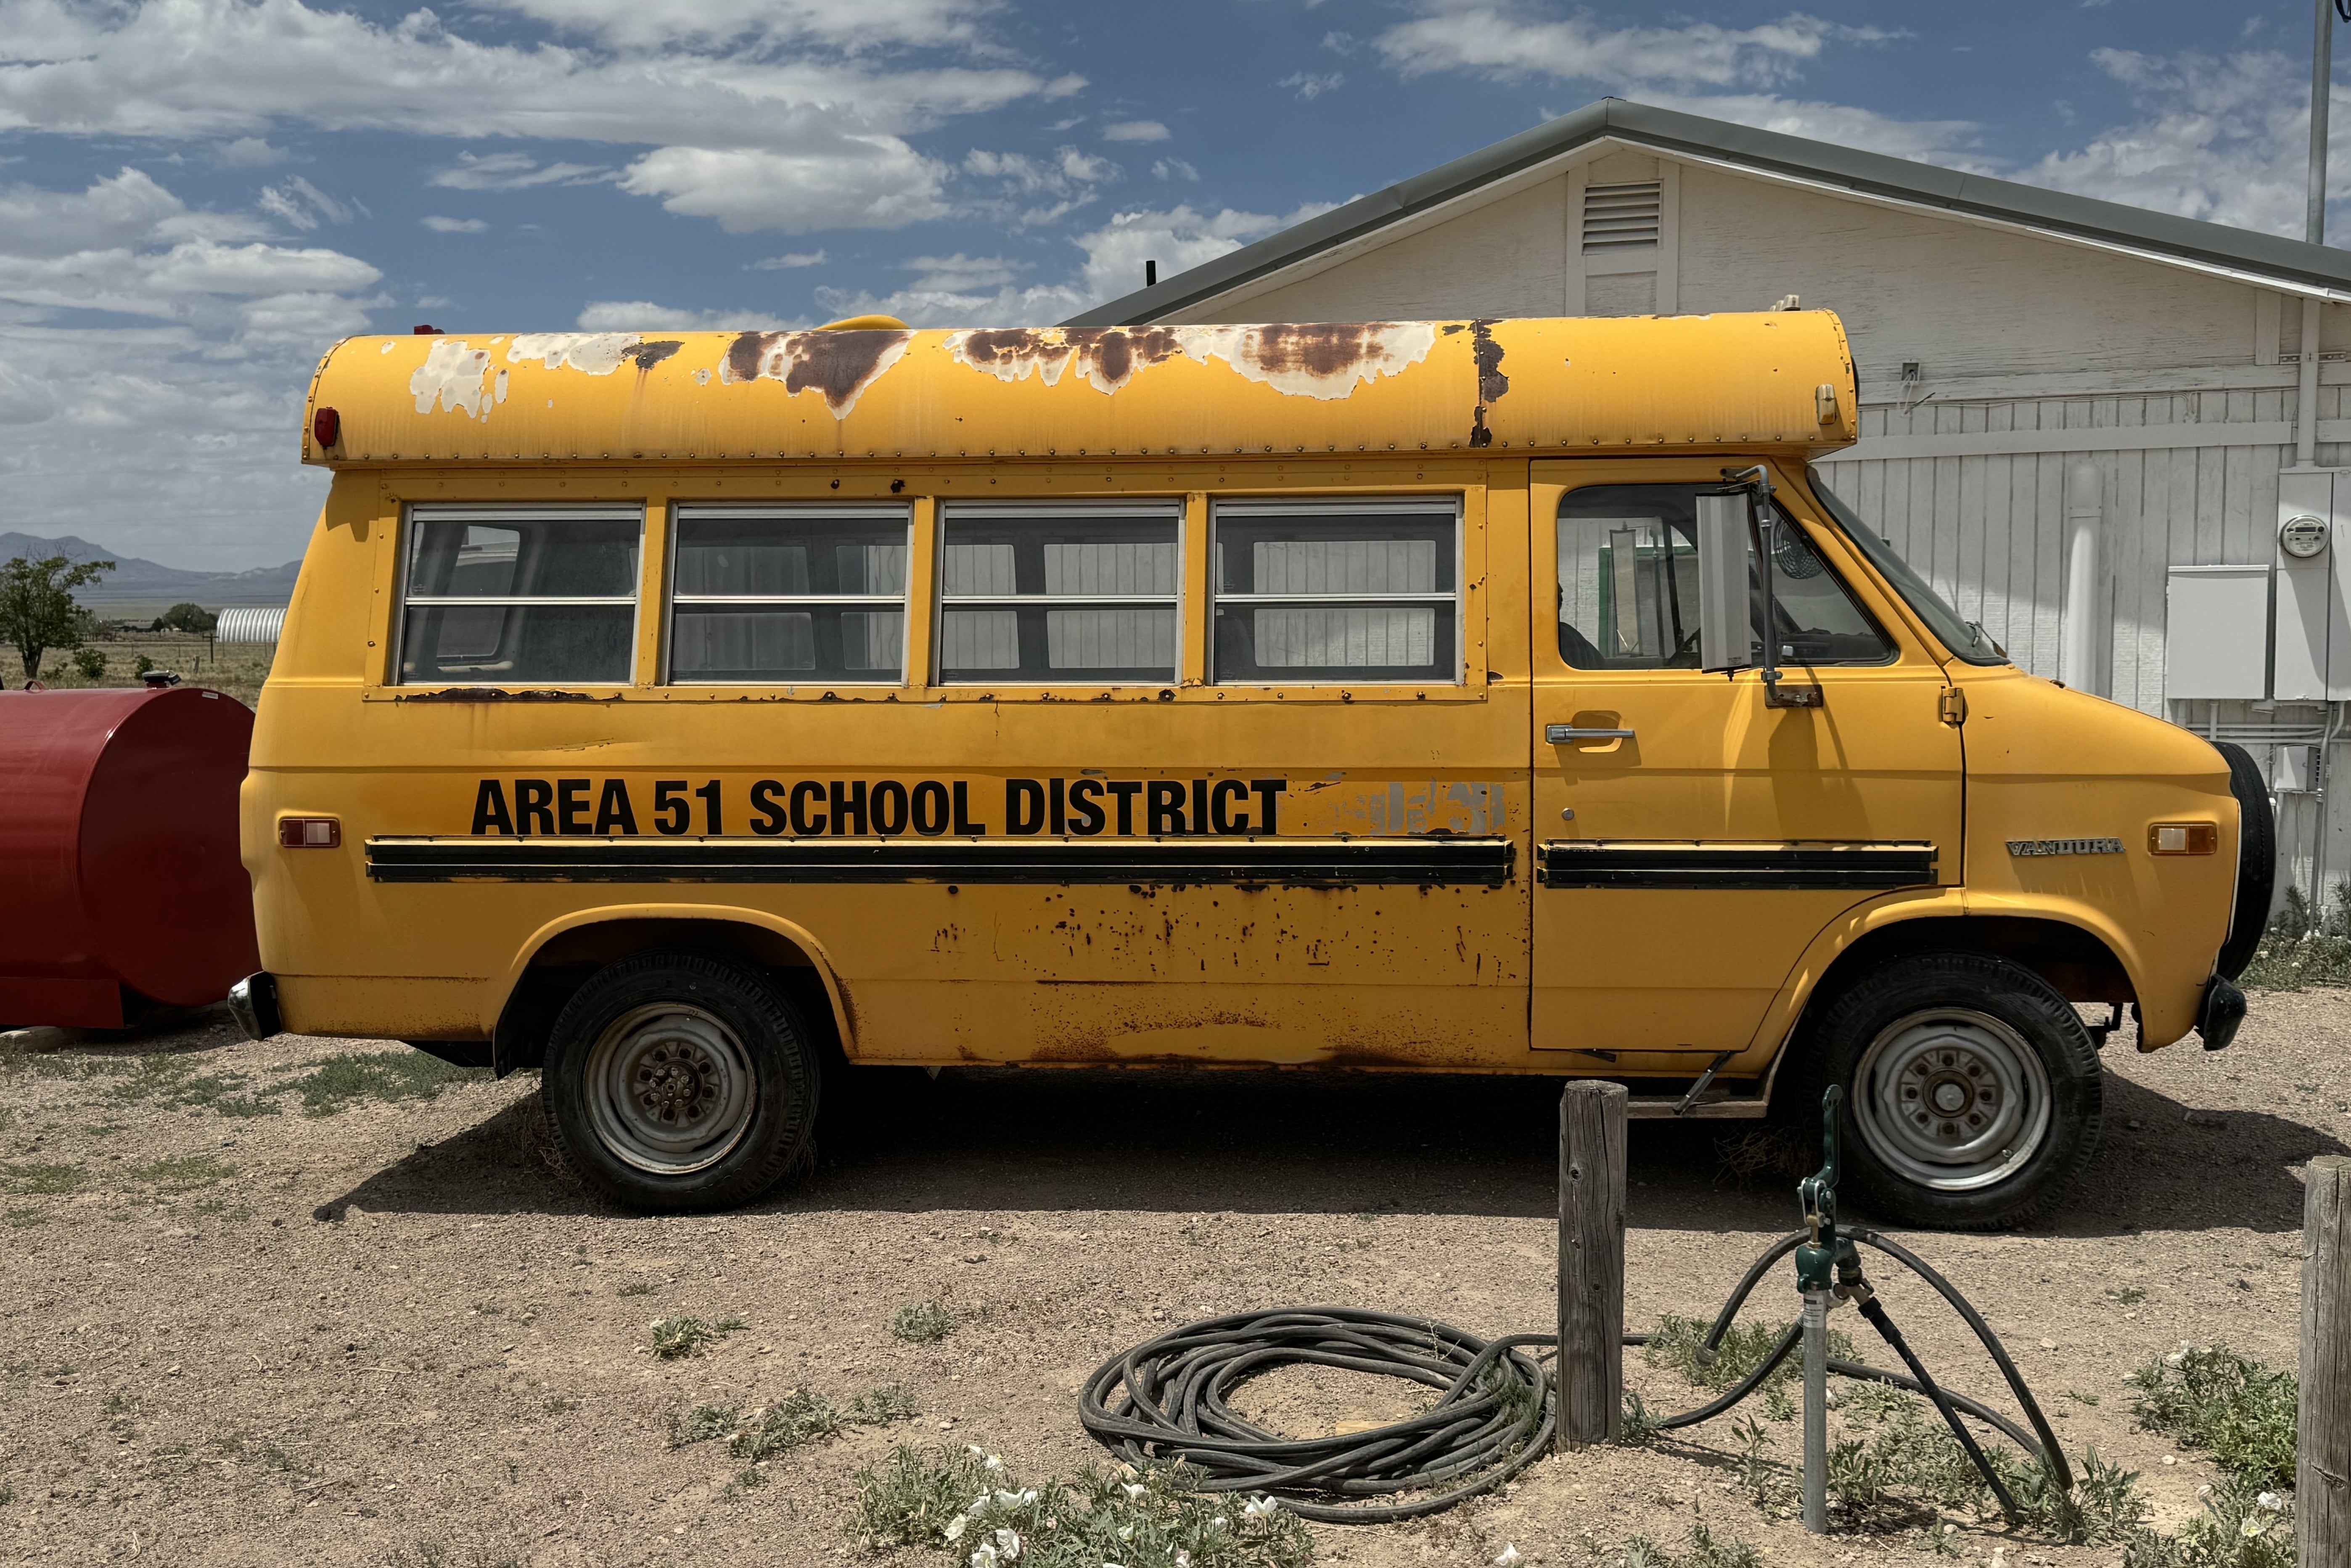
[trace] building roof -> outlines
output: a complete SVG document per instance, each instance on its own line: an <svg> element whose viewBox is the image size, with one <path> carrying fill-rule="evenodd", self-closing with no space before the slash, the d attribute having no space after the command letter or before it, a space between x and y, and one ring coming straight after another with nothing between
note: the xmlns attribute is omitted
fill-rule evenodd
<svg viewBox="0 0 2351 1568"><path fill-rule="evenodd" d="M2220 272L2290 292L2351 299L2351 251L1993 178L1610 98L1292 226L1289 229L1072 318L1068 326L1132 324L1155 320L1596 142L1613 141L1863 196L2022 229L2197 269Z"/></svg>

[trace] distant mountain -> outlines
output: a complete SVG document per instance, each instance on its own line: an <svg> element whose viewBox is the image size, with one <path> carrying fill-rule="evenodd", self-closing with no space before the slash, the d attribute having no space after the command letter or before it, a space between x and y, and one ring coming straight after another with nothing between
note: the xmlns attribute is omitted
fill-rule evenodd
<svg viewBox="0 0 2351 1568"><path fill-rule="evenodd" d="M135 601L187 601L215 609L229 605L272 606L287 604L298 572L300 560L238 572L208 572L173 569L142 559L120 554L75 536L42 538L17 532L0 532L0 562L22 556L37 559L61 555L73 561L112 559L117 569L75 592L79 599L93 604Z"/></svg>

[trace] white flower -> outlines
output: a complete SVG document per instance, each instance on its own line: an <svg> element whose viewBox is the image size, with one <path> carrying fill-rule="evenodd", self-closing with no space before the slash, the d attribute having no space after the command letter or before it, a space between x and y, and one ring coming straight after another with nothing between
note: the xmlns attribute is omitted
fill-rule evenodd
<svg viewBox="0 0 2351 1568"><path fill-rule="evenodd" d="M1021 1539L1016 1531L1008 1528L999 1528L995 1531L993 1539L995 1546L1002 1560L1008 1563L1017 1561L1020 1554L1022 1546Z"/></svg>
<svg viewBox="0 0 2351 1568"><path fill-rule="evenodd" d="M1507 1544L1503 1552L1493 1560L1496 1568L1517 1568L1523 1557L1513 1542Z"/></svg>
<svg viewBox="0 0 2351 1568"><path fill-rule="evenodd" d="M1281 1505L1270 1496L1261 1496L1245 1503L1243 1511L1244 1517L1254 1519L1268 1519L1278 1513Z"/></svg>
<svg viewBox="0 0 2351 1568"><path fill-rule="evenodd" d="M969 1568L998 1568L998 1553L992 1545L983 1544L968 1559Z"/></svg>
<svg viewBox="0 0 2351 1568"><path fill-rule="evenodd" d="M1015 1509L1026 1507L1036 1502L1040 1495L1033 1488L1018 1491L999 1490L994 1494L994 1500L998 1505L1009 1509Z"/></svg>
<svg viewBox="0 0 2351 1568"><path fill-rule="evenodd" d="M2257 1496L2256 1504L2261 1509L2273 1511L2283 1510L2283 1500L2279 1494L2270 1491L2263 1491Z"/></svg>
<svg viewBox="0 0 2351 1568"><path fill-rule="evenodd" d="M975 1444L967 1446L967 1452L975 1458L985 1458L985 1450L979 1446Z"/></svg>
<svg viewBox="0 0 2351 1568"><path fill-rule="evenodd" d="M983 1468L989 1472L999 1474L1004 1470L1004 1466L999 1457L993 1455L987 1455L983 1461Z"/></svg>
<svg viewBox="0 0 2351 1568"><path fill-rule="evenodd" d="M969 1521L967 1515L958 1514L947 1524L943 1532L943 1538L950 1543L958 1541L965 1532Z"/></svg>
<svg viewBox="0 0 2351 1568"><path fill-rule="evenodd" d="M2271 1521L2263 1520L2254 1515L2249 1515L2241 1521L2240 1530L2241 1537L2250 1539L2261 1536L2271 1527Z"/></svg>
<svg viewBox="0 0 2351 1568"><path fill-rule="evenodd" d="M1144 1496L1148 1490L1146 1485L1139 1482L1130 1482L1123 1485L1123 1489L1130 1499L1138 1500Z"/></svg>
<svg viewBox="0 0 2351 1568"><path fill-rule="evenodd" d="M1191 1558L1188 1551L1179 1548L1174 1552L1174 1559L1175 1568L1191 1568Z"/></svg>

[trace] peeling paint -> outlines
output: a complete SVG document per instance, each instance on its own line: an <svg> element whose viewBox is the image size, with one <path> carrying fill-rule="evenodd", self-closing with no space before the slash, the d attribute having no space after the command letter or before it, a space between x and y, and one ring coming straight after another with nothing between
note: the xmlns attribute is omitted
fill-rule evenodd
<svg viewBox="0 0 2351 1568"><path fill-rule="evenodd" d="M597 377L612 373L642 340L638 333L523 333L515 338L506 357L511 365L536 359L545 370L574 369Z"/></svg>
<svg viewBox="0 0 2351 1568"><path fill-rule="evenodd" d="M430 344L424 363L413 372L409 384L416 413L430 413L436 404L475 419L486 409L485 381L490 356L486 350L472 350L464 340L436 339Z"/></svg>
<svg viewBox="0 0 2351 1568"><path fill-rule="evenodd" d="M787 392L795 394L812 388L820 392L837 420L847 417L864 390L903 357L914 335L910 330L811 330L790 332L744 331L736 338L720 366L721 382L732 383L768 379L782 381Z"/></svg>
<svg viewBox="0 0 2351 1568"><path fill-rule="evenodd" d="M949 334L945 344L956 362L1013 383L1034 376L1050 388L1071 372L1105 394L1115 393L1143 370L1182 355L1200 363L1218 359L1249 381L1271 386L1285 395L1340 399L1381 376L1396 374L1425 359L1435 342L1436 328L1425 321L1085 329L1062 328L977 329Z"/></svg>
<svg viewBox="0 0 2351 1568"><path fill-rule="evenodd" d="M1500 371L1504 350L1492 334L1493 319L1479 319L1465 324L1472 338L1474 363L1478 373L1478 401L1474 410L1468 444L1473 448L1489 447L1492 441L1492 432L1487 423L1487 413L1509 392L1510 381ZM1461 325L1449 325L1444 329L1448 333L1464 329Z"/></svg>

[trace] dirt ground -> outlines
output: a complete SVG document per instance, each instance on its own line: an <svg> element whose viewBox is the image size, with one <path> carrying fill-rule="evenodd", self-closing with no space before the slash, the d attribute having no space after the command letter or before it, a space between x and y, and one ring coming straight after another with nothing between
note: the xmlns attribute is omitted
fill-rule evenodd
<svg viewBox="0 0 2351 1568"><path fill-rule="evenodd" d="M842 1531L856 1470L900 1441L983 1445L1031 1481L1095 1458L1071 1394L1097 1363L1186 1318L1285 1304L1343 1304L1429 1316L1482 1333L1548 1329L1553 1317L1555 1088L1541 1081L1082 1071L893 1074L873 1110L834 1131L812 1181L747 1213L648 1219L611 1210L549 1167L532 1081L444 1073L406 1048L287 1037L253 1047L223 1024L0 1061L0 1556L13 1563L549 1564L846 1563L872 1561ZM2189 1338L2294 1364L2303 1161L2351 1140L2351 994L2265 995L2226 1054L2108 1047L2108 1135L2086 1186L2054 1222L1999 1237L1903 1235L1989 1312L2076 1457L2089 1448L2139 1472L2161 1525L2188 1517L2210 1465L2131 1425L2126 1374ZM2117 1547L2064 1548L1932 1506L1881 1518L1876 1533L1814 1540L1749 1501L1728 1417L1672 1442L1543 1459L1508 1494L1396 1527L1317 1529L1318 1558L1370 1565L1489 1563L1510 1543L1534 1563L1611 1563L1635 1532L1677 1546L1698 1520L1777 1565L1922 1561L1948 1521L1947 1554L2004 1564L2114 1563ZM1795 1218L1791 1182L1724 1175L1714 1128L1635 1124L1628 1318L1710 1312L1751 1256ZM675 1427L701 1405L764 1406L798 1386L838 1400L893 1383L914 1396L920 1418L793 1449L749 1475L719 1440L672 1448ZM1242 1402L1303 1433L1401 1415L1405 1386L1277 1375ZM1989 1396L1992 1374L1919 1285L1880 1270L1882 1298L1930 1362L1959 1387ZM744 1323L691 1358L650 1354L652 1320L682 1314ZM942 1342L907 1343L887 1329L899 1307L935 1298L959 1321ZM1626 1355L1631 1381L1659 1409L1698 1402L1680 1375ZM1764 1421L1770 1460L1796 1462L1798 1423ZM1792 1316L1793 1290L1769 1283L1757 1312Z"/></svg>

